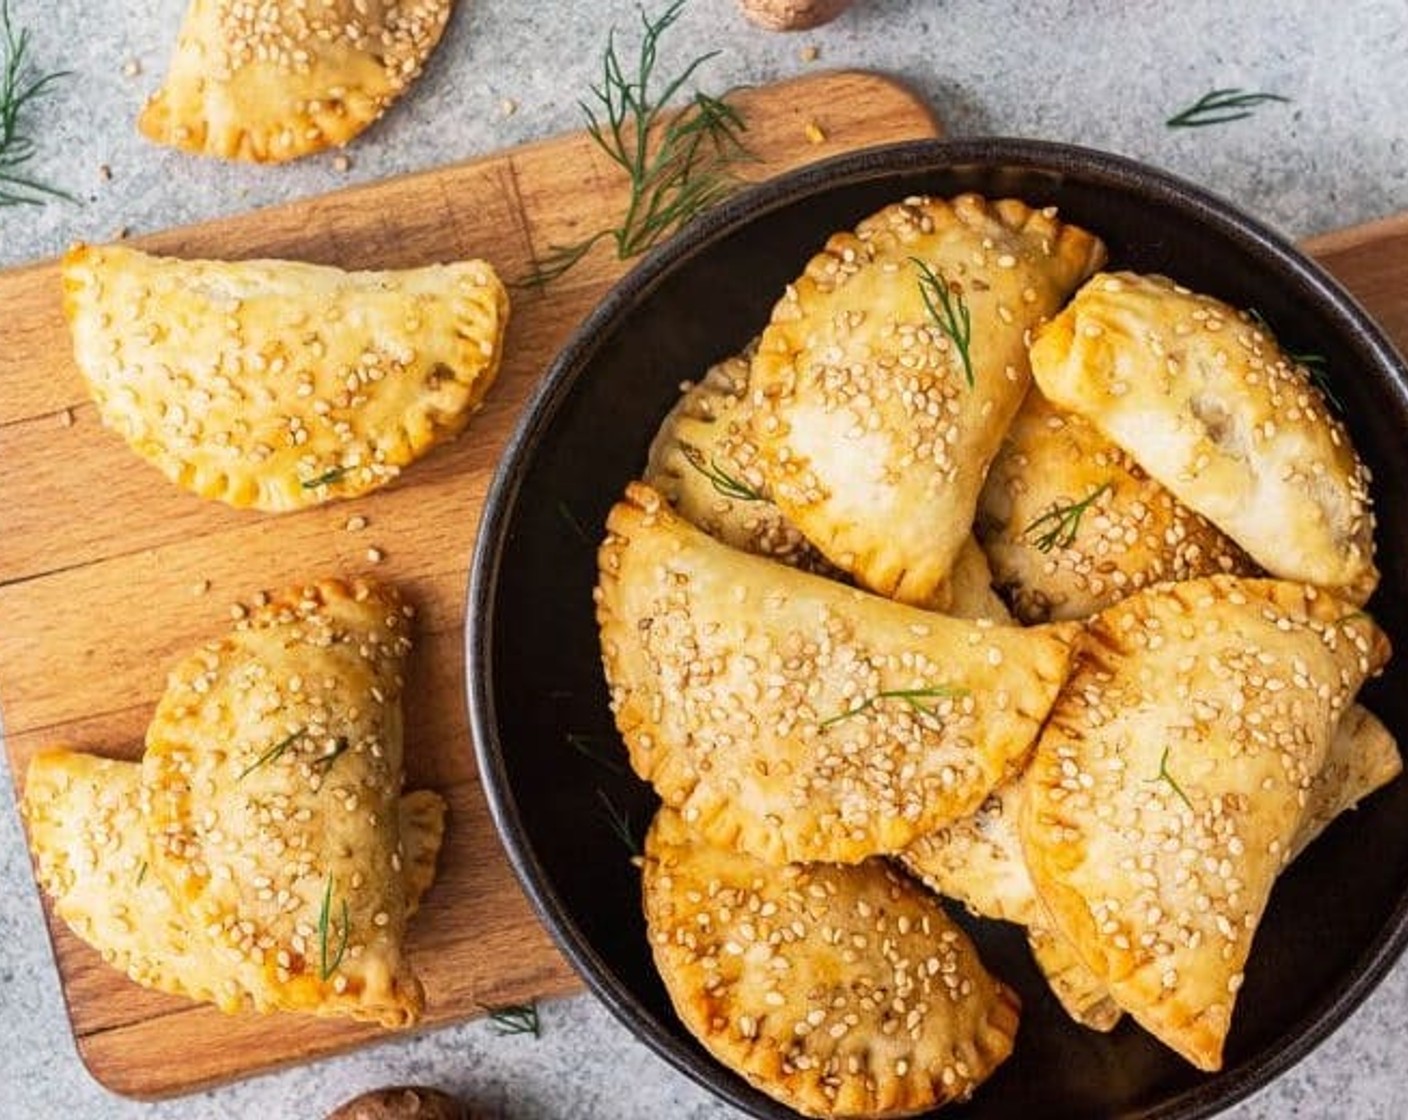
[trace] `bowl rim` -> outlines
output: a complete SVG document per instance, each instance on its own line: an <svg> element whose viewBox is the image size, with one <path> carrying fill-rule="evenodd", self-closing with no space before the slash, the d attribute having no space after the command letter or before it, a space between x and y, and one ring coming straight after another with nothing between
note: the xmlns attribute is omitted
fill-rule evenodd
<svg viewBox="0 0 1408 1120"><path fill-rule="evenodd" d="M614 975L565 906L532 847L508 781L493 691L497 576L526 466L589 361L634 306L700 250L777 210L825 192L890 177L987 167L1053 174L1097 187L1110 187L1177 208L1248 249L1260 266L1287 271L1348 328L1387 375L1386 384L1408 407L1408 367L1380 327L1349 292L1319 264L1276 231L1209 190L1165 170L1110 152L1060 142L996 136L905 141L865 148L812 163L740 190L650 252L615 283L568 337L525 402L501 456L483 504L470 566L464 639L466 694L475 759L493 823L515 874L542 924L585 985L639 1040L681 1072L738 1109L754 1115L754 1102L734 1091L743 1079L721 1080L724 1065L701 1050L682 1046ZM1406 889L1389 919L1364 950L1349 982L1281 1031L1276 1043L1239 1066L1129 1116L1141 1120L1201 1120L1224 1110L1270 1084L1326 1040L1376 988L1408 946L1408 893Z"/></svg>

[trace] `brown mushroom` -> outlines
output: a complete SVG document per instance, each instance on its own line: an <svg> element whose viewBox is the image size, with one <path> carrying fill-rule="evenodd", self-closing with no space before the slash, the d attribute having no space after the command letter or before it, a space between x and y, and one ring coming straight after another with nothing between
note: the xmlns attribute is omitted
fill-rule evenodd
<svg viewBox="0 0 1408 1120"><path fill-rule="evenodd" d="M850 6L851 0L739 0L740 6L746 17L755 24L771 30L787 31L804 30L818 26L833 19Z"/></svg>
<svg viewBox="0 0 1408 1120"><path fill-rule="evenodd" d="M327 1116L326 1120L487 1120L487 1114L473 1109L452 1095L437 1089L418 1086L397 1086L368 1091L343 1103Z"/></svg>

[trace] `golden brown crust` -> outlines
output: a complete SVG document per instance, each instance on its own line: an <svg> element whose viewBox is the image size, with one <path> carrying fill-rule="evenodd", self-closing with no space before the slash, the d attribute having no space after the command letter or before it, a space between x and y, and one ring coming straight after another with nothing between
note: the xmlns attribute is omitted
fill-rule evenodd
<svg viewBox="0 0 1408 1120"><path fill-rule="evenodd" d="M906 1117L969 1095L1011 1052L1020 1013L1016 995L985 971L970 941L928 894L875 859L854 866L810 865L769 866L745 855L704 844L689 833L678 813L662 808L646 839L643 868L643 902L654 959L680 1018L712 1053L763 1091L809 1117Z"/></svg>
<svg viewBox="0 0 1408 1120"><path fill-rule="evenodd" d="M1167 489L1150 478L1131 458L1080 417L1055 409L1034 386L1028 393L993 462L981 494L975 528L994 571L995 582L1012 603L1014 613L1025 623L1085 618L1137 590L1165 580L1183 581L1216 574L1254 575L1259 571L1247 556L1207 520L1181 504Z"/></svg>
<svg viewBox="0 0 1408 1120"><path fill-rule="evenodd" d="M923 833L973 810L1001 779L1020 765L1065 675L1071 634L1066 627L1025 629L955 619L899 604L723 546L673 514L655 491L636 483L608 517L608 537L600 551L597 615L613 713L637 771L705 837L778 863L809 859L848 862L902 849Z"/></svg>
<svg viewBox="0 0 1408 1120"><path fill-rule="evenodd" d="M258 6L229 0L191 0L163 86L148 100L138 119L138 130L153 142L200 154L257 162L282 162L348 142L379 117L413 82L441 37L453 0L309 0L296 4Z"/></svg>
<svg viewBox="0 0 1408 1120"><path fill-rule="evenodd" d="M401 673L409 646L409 610L391 587L326 580L280 595L253 610L225 639L210 644L174 668L148 730L142 766L151 844L150 864L181 910L227 960L229 994L254 1006L355 1016L397 1027L416 1020L424 1003L421 987L401 949L407 910L397 817L402 771Z"/></svg>
<svg viewBox="0 0 1408 1120"><path fill-rule="evenodd" d="M1052 922L1125 1011L1200 1069L1217 1069L1250 942L1276 876L1284 866L1338 721L1360 686L1388 658L1388 640L1364 613L1314 587L1278 581L1215 577L1138 592L1095 617L1079 647L1075 670L1052 711L1032 759L1019 829L1027 866Z"/></svg>
<svg viewBox="0 0 1408 1120"><path fill-rule="evenodd" d="M1188 291L1165 278L1125 273L1098 275L1080 290L1067 308L1038 333L1031 350L1032 370L1043 394L1056 405L1085 417L1187 506L1213 522L1271 575L1317 584L1358 605L1366 601L1377 582L1368 471L1303 367L1297 365L1253 318L1213 298Z"/></svg>
<svg viewBox="0 0 1408 1120"><path fill-rule="evenodd" d="M497 375L509 310L506 291L488 263L473 261L395 272L354 272L290 261L215 262L157 257L121 246L77 246L63 258L64 308L72 333L77 363L106 423L171 480L199 497L276 512L366 493L393 480L403 468L463 430Z"/></svg>
<svg viewBox="0 0 1408 1120"><path fill-rule="evenodd" d="M225 984L226 968L175 902L161 879L150 870L150 848L139 764L52 747L33 756L27 769L21 812L26 823L38 881L52 901L54 912L109 963L143 986L237 1010L246 1006L242 998L232 998ZM405 884L408 914L430 887L443 833L445 802L433 791L420 790L401 798L399 826L405 859Z"/></svg>
<svg viewBox="0 0 1408 1120"><path fill-rule="evenodd" d="M979 489L993 454L1030 381L1026 338L1104 259L1103 245L1092 235L1014 200L990 202L968 193L950 201L913 197L866 218L853 233L836 233L776 305L753 362L754 427L764 475L781 510L831 561L879 594L920 605L932 604L970 530ZM926 305L925 270L964 306L972 335L964 348L941 330ZM971 361L971 385L961 356L965 349Z"/></svg>

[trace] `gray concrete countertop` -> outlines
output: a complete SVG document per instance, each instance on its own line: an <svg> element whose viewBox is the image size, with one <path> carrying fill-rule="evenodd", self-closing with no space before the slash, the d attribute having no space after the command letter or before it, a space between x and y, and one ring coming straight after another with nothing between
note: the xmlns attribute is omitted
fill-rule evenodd
<svg viewBox="0 0 1408 1120"><path fill-rule="evenodd" d="M816 67L867 67L899 75L932 101L953 135L1004 134L1074 141L1142 159L1200 182L1294 238L1408 210L1408 7L1403 0L1184 0L1175 4L1053 0L864 0L828 27L789 36L762 31L742 21L731 0L694 0L662 49L676 63L710 48L721 51L699 81L710 90L794 76ZM34 62L74 73L37 107L35 175L79 200L0 212L0 267L50 256L74 239L107 240L123 228L144 232L467 158L580 126L577 100L594 80L608 27L635 34L636 6L628 0L463 0L423 80L387 118L348 148L346 165L329 154L276 168L229 166L156 149L134 134L134 114L163 73L186 0L96 6L69 0L9 0L15 25L30 27ZM0 1021L8 1025L0 1057L0 1117L86 1117L317 1117L360 1089L407 1081L438 1084L483 1102L510 1118L718 1118L737 1115L648 1052L589 995L543 1004L543 1038L499 1037L482 1021L388 1042L355 1053L167 1103L141 1104L111 1096L88 1076L73 1046L8 780L0 797ZM1236 1119L1334 1116L1357 1120L1403 1116L1408 1090L1408 961L1403 961L1346 1024L1294 1070L1228 1114ZM1285 94L1291 103L1265 105L1249 120L1214 128L1174 131L1163 120L1213 87L1239 87Z"/></svg>

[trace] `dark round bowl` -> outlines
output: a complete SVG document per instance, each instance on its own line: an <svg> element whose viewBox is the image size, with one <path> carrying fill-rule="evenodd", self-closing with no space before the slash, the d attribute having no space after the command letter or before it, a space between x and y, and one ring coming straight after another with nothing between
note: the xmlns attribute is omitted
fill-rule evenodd
<svg viewBox="0 0 1408 1120"><path fill-rule="evenodd" d="M1124 159L1067 146L1016 140L914 142L847 155L770 181L728 201L646 259L607 296L555 360L507 449L485 507L470 580L467 668L472 723L484 788L511 861L547 928L583 978L629 1028L670 1062L740 1109L760 1117L794 1116L716 1061L680 1026L652 963L639 902L639 876L621 826L639 840L656 804L652 791L630 773L608 710L591 598L605 514L643 464L648 443L684 380L740 349L765 325L775 299L829 236L904 195L976 192L1048 205L1106 239L1113 267L1159 272L1264 316L1290 351L1321 353L1357 445L1373 472L1383 584L1370 608L1397 644L1405 648L1408 577L1408 370L1378 329L1329 276L1279 237L1197 187ZM1034 968L1016 928L956 915L973 933L988 967L1019 990L1025 1009L1014 1055L970 1101L943 1114L971 1118L1191 1118L1212 1115L1288 1069L1339 1024L1385 974L1408 940L1408 781L1398 780L1336 823L1279 880L1253 947L1220 1074L1200 1074L1127 1020L1109 1036L1082 1029L1066 1018ZM1364 694L1368 705L1406 742L1408 699L1400 660Z"/></svg>

